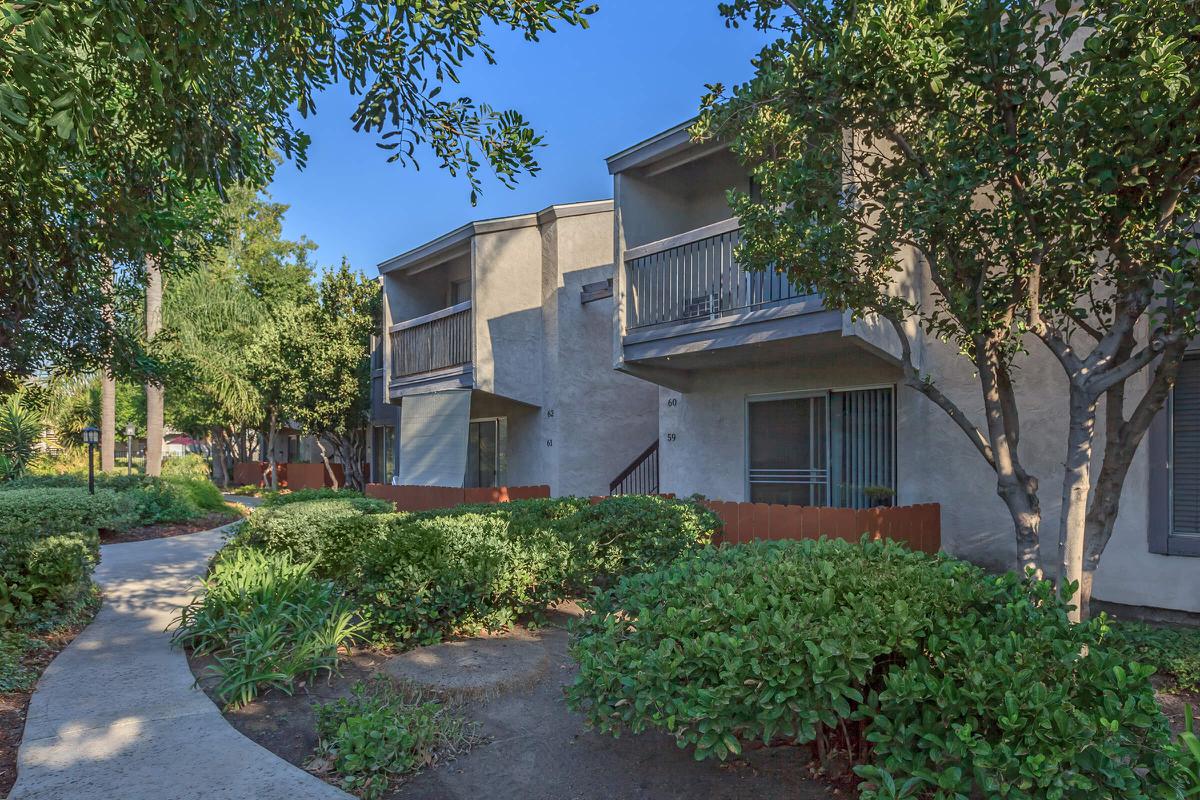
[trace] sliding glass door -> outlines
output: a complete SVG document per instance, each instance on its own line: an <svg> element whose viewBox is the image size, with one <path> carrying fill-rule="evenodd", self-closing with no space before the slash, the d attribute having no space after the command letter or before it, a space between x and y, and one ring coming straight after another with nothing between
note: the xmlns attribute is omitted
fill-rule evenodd
<svg viewBox="0 0 1200 800"><path fill-rule="evenodd" d="M891 503L895 490L895 445L893 389L887 387L849 391L835 391L749 400L747 421L749 494L752 502L861 508Z"/></svg>
<svg viewBox="0 0 1200 800"><path fill-rule="evenodd" d="M505 418L470 421L468 438L467 467L464 486L469 488L504 486L505 480L507 426Z"/></svg>

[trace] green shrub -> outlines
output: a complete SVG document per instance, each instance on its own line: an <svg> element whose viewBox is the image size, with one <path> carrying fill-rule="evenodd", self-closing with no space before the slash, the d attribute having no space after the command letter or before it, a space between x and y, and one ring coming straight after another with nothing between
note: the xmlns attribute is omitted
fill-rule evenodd
<svg viewBox="0 0 1200 800"><path fill-rule="evenodd" d="M53 612L21 617L14 626L0 627L0 693L32 690L41 672L39 662L29 663L29 657L48 649L46 634L60 634L66 629L84 625L91 620L100 605L100 593L94 585L90 585L87 591L70 605Z"/></svg>
<svg viewBox="0 0 1200 800"><path fill-rule="evenodd" d="M925 641L925 657L911 657L887 670L881 687L864 709L875 763L859 770L868 780L863 800L890 798L881 776L917 780L911 785L912 797L953 798L975 796L1025 798L1152 798L1173 785L1167 721L1159 711L1149 679L1154 667L1132 663L1102 645L1103 620L1072 626L1048 582L1022 587L1014 575L995 579L989 602L973 604Z"/></svg>
<svg viewBox="0 0 1200 800"><path fill-rule="evenodd" d="M215 691L222 701L234 707L250 702L259 692L272 688L291 693L296 682L336 671L340 648L357 638L360 626L353 621L353 611L331 583L313 577L310 564L294 564L284 556L273 556L242 547L219 560L203 583L204 594L181 611L172 641L200 655L211 655L216 663L210 668L219 680Z"/></svg>
<svg viewBox="0 0 1200 800"><path fill-rule="evenodd" d="M292 491L271 491L264 493L262 507L271 508L290 504L310 502L319 500L363 498L362 492L347 489L317 488ZM389 502L389 510L393 510Z"/></svg>
<svg viewBox="0 0 1200 800"><path fill-rule="evenodd" d="M1128 663L1101 647L1102 623L1071 627L1064 607L1045 583L1025 586L1012 575L994 579L962 561L911 552L896 543L767 542L709 550L656 572L627 578L611 590L596 593L572 646L581 671L568 692L568 703L603 731L663 729L700 759L740 753L746 740L812 742L818 754L842 749L859 768L865 798L1063 797L1145 797L1169 787L1166 728L1147 680L1149 669Z"/></svg>
<svg viewBox="0 0 1200 800"><path fill-rule="evenodd" d="M201 454L189 453L178 456L171 456L163 459L160 473L163 478L181 478L207 480L212 476L208 461Z"/></svg>
<svg viewBox="0 0 1200 800"><path fill-rule="evenodd" d="M76 604L91 591L91 575L98 557L99 540L95 529L85 531L51 534L25 532L0 537L0 624L29 624L31 619L44 617L51 618Z"/></svg>
<svg viewBox="0 0 1200 800"><path fill-rule="evenodd" d="M202 478L188 477L172 477L166 479L166 483L174 489L182 493L195 508L202 512L214 512L227 510L228 507L219 488L206 477Z"/></svg>
<svg viewBox="0 0 1200 800"><path fill-rule="evenodd" d="M699 504L652 496L617 496L607 498L594 505L587 503L560 521L560 525L575 540L578 549L577 588L585 590L596 584L606 584L624 576L654 570L710 543L714 535L721 530L721 522L715 514Z"/></svg>
<svg viewBox="0 0 1200 800"><path fill-rule="evenodd" d="M108 489L98 489L95 495L90 495L86 488L15 488L0 491L0 533L7 537L25 534L44 535L82 531L96 532L100 529L124 529L137 523L139 512L134 499ZM24 485L26 478L16 483Z"/></svg>
<svg viewBox="0 0 1200 800"><path fill-rule="evenodd" d="M360 498L323 500L258 508L242 527L234 541L234 545L253 547L268 553L285 555L295 563L315 562L314 574L336 580L345 585L354 584L361 572L362 551L369 541L381 534L383 519L376 519L395 510L390 502Z"/></svg>
<svg viewBox="0 0 1200 800"><path fill-rule="evenodd" d="M1106 643L1108 647L1121 653L1124 657L1153 665L1157 671L1170 678L1169 690L1196 692L1200 691L1200 628L1157 627L1138 622L1123 622L1111 621Z"/></svg>
<svg viewBox="0 0 1200 800"><path fill-rule="evenodd" d="M695 558L678 561L661 571L625 578L614 590L595 594L572 649L582 670L569 692L570 703L602 730L664 728L682 745L695 746L697 758L740 753L742 741L783 737L809 743L828 736L855 713L884 661L914 654L936 620L958 613L966 602L963 587L984 580L978 570L960 562L934 559L893 544L855 545L840 541L762 542L705 551Z"/></svg>
<svg viewBox="0 0 1200 800"><path fill-rule="evenodd" d="M352 690L352 697L317 707L318 757L325 759L340 779L338 783L343 789L367 800L381 797L398 778L465 752L479 740L477 727L438 701L425 701L419 696L409 696L384 677L378 677L370 684L359 682Z"/></svg>
<svg viewBox="0 0 1200 800"><path fill-rule="evenodd" d="M392 515L382 537L374 541L365 552L361 586L354 593L364 618L377 640L433 642L452 631L496 630L514 622L520 615L537 613L566 595L572 553L570 544L548 528L513 528L505 514L462 512L451 514Z"/></svg>

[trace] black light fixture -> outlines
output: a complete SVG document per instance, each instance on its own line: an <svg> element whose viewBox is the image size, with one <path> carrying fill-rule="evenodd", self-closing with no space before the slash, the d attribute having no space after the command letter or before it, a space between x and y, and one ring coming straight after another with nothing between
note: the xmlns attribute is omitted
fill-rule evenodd
<svg viewBox="0 0 1200 800"><path fill-rule="evenodd" d="M136 426L131 422L125 426L125 434L128 438L127 451L127 475L132 475L132 454L134 439L136 432Z"/></svg>
<svg viewBox="0 0 1200 800"><path fill-rule="evenodd" d="M93 426L88 426L82 430L82 439L88 446L88 483L89 493L94 494L95 490L94 473L94 452L96 444L100 442L100 433L99 429Z"/></svg>

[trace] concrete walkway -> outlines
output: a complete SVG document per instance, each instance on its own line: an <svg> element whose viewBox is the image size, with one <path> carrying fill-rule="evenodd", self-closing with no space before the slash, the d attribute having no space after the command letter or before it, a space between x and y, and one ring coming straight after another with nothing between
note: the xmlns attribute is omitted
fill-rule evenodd
<svg viewBox="0 0 1200 800"><path fill-rule="evenodd" d="M182 536L102 547L96 579L104 589L104 603L95 621L48 666L31 700L18 761L18 778L9 800L94 800L104 798L127 800L180 800L224 798L242 800L347 800L347 795L278 758L232 729L204 693L193 687L193 677L183 653L170 647L167 627L179 608L190 600L210 556L222 545L222 530Z"/></svg>

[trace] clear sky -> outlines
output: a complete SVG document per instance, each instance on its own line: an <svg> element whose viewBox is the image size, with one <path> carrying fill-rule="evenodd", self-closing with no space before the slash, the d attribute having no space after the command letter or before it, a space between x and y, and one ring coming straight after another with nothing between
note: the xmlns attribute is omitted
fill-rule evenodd
<svg viewBox="0 0 1200 800"><path fill-rule="evenodd" d="M386 152L375 147L375 137L354 132L348 118L355 104L342 87L334 87L319 100L317 116L301 122L313 139L307 167L301 172L292 164L282 164L269 191L275 201L290 204L284 233L292 239L304 234L320 246L316 259L323 265L335 265L344 254L361 271L375 276L377 263L474 219L537 211L551 204L612 197L612 184L603 160L608 156L695 115L705 83L735 83L751 77L750 60L766 40L751 29L727 29L716 10L717 0L599 0L600 7L588 30L564 29L534 44L506 33L494 38L499 63L493 67L481 62L464 69L462 87L447 87L445 94L464 95L522 112L547 139L537 156L543 171L511 191L489 181L477 206L471 207L467 182L439 170L429 156L422 158L422 170L385 163Z"/></svg>

